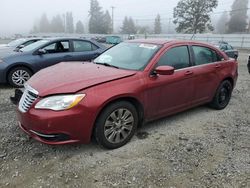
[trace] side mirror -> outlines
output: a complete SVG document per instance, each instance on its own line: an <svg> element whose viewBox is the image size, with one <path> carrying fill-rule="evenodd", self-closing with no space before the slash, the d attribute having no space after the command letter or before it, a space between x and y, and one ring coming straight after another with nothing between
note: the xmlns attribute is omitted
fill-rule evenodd
<svg viewBox="0 0 250 188"><path fill-rule="evenodd" d="M26 47L24 46L26 45L21 45L16 48L20 49Z"/></svg>
<svg viewBox="0 0 250 188"><path fill-rule="evenodd" d="M23 45L19 45L21 46L18 46L13 50L17 52L22 48L26 46Z"/></svg>
<svg viewBox="0 0 250 188"><path fill-rule="evenodd" d="M48 52L44 49L40 49L37 51L38 55L42 55L47 53Z"/></svg>
<svg viewBox="0 0 250 188"><path fill-rule="evenodd" d="M174 69L175 71L174 67L170 66L158 66L154 71L155 74L164 75L173 75L174 73Z"/></svg>

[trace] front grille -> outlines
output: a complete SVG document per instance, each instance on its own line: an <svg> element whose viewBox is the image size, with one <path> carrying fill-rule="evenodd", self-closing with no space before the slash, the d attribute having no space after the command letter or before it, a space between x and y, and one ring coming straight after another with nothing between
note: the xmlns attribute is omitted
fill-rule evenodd
<svg viewBox="0 0 250 188"><path fill-rule="evenodd" d="M19 110L24 113L28 111L34 102L38 97L38 92L32 88L28 85L25 85L25 89L23 94L19 103Z"/></svg>

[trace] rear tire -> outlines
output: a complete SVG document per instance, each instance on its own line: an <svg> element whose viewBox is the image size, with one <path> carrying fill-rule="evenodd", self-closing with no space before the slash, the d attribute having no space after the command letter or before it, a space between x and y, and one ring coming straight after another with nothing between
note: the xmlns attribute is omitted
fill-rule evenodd
<svg viewBox="0 0 250 188"><path fill-rule="evenodd" d="M108 149L115 149L120 147L126 144L133 136L136 130L138 123L138 114L136 109L131 103L124 101L120 101L109 105L102 111L100 115L97 119L95 126L94 134L97 142L98 142L98 144Z"/></svg>
<svg viewBox="0 0 250 188"><path fill-rule="evenodd" d="M32 73L28 68L24 67L16 67L12 69L11 69L8 75L8 83L13 86L18 88L23 87L25 82L29 80L32 75Z"/></svg>
<svg viewBox="0 0 250 188"><path fill-rule="evenodd" d="M217 90L215 95L211 103L210 104L211 107L218 110L222 110L223 109L228 105L231 98L231 92L232 94L233 87L230 81L228 80L224 80L220 85Z"/></svg>

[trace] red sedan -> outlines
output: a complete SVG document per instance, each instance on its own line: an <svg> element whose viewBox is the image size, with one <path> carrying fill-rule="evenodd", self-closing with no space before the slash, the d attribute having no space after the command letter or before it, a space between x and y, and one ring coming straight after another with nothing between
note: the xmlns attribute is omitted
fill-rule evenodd
<svg viewBox="0 0 250 188"><path fill-rule="evenodd" d="M134 134L139 124L166 116L200 105L209 103L213 107L219 110L225 108L228 104L238 76L236 60L228 58L225 54L214 47L203 43L191 41L161 40L135 40L122 43L106 51L92 62L80 62L62 63L43 70L34 75L27 83L23 94L18 106L18 116L20 127L33 138L47 144L88 143L92 136L96 138L97 142L104 147L112 149L120 147L128 142Z"/></svg>

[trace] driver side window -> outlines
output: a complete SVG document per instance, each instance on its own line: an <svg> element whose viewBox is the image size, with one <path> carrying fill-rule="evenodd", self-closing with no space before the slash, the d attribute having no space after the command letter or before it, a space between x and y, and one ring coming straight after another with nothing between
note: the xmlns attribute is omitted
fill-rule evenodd
<svg viewBox="0 0 250 188"><path fill-rule="evenodd" d="M174 67L176 70L184 68L189 67L190 63L189 56L188 47L186 46L178 46L180 47L176 47L172 48L166 52L166 53L162 55L158 63L158 67L159 66L165 65Z"/></svg>
<svg viewBox="0 0 250 188"><path fill-rule="evenodd" d="M46 50L47 53L58 53L69 52L69 42L67 41L57 41L59 42L55 42L51 44L50 44L43 48L45 50Z"/></svg>

